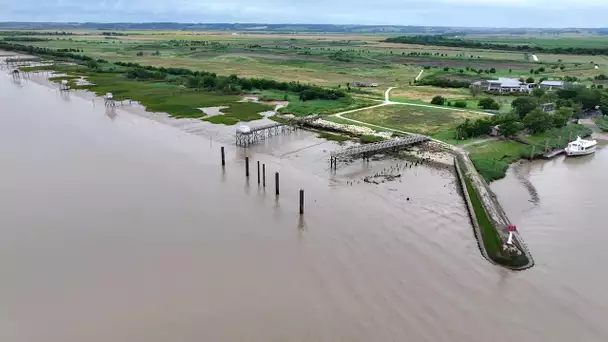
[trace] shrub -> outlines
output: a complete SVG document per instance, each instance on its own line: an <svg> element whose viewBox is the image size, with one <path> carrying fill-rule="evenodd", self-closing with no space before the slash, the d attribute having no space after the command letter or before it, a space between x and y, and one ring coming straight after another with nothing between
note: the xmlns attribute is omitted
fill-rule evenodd
<svg viewBox="0 0 608 342"><path fill-rule="evenodd" d="M454 107L461 108L466 108L467 106L467 105L466 101L458 101L454 102Z"/></svg>
<svg viewBox="0 0 608 342"><path fill-rule="evenodd" d="M436 96L431 100L431 104L438 105L444 105L446 101L446 99L444 97L440 96Z"/></svg>

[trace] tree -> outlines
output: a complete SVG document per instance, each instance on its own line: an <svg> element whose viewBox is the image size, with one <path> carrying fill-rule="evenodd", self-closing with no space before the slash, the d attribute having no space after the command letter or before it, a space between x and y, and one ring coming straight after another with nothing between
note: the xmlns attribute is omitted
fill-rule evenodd
<svg viewBox="0 0 608 342"><path fill-rule="evenodd" d="M499 125L500 134L505 137L511 137L517 135L523 128L521 123L517 121L513 120L505 122L503 124Z"/></svg>
<svg viewBox="0 0 608 342"><path fill-rule="evenodd" d="M446 99L444 97L440 96L436 96L431 100L431 104L438 105L444 105L446 101Z"/></svg>
<svg viewBox="0 0 608 342"><path fill-rule="evenodd" d="M573 115L574 111L572 108L566 107L562 107L555 112L553 116L553 123L555 127L560 128L566 126L567 123L571 116Z"/></svg>
<svg viewBox="0 0 608 342"><path fill-rule="evenodd" d="M574 99L581 104L583 110L595 109L596 106L600 105L602 94L600 90L594 89L589 89L585 87L581 87L577 88L578 92L577 96Z"/></svg>
<svg viewBox="0 0 608 342"><path fill-rule="evenodd" d="M526 129L528 129L532 134L536 134L544 132L552 128L553 126L553 117L549 114L537 108L528 113L523 119L523 123Z"/></svg>
<svg viewBox="0 0 608 342"><path fill-rule="evenodd" d="M535 81L536 80L532 77L528 77L526 80L526 83L534 83Z"/></svg>
<svg viewBox="0 0 608 342"><path fill-rule="evenodd" d="M599 103L600 109L604 115L608 115L608 91L604 91L601 95L600 104Z"/></svg>
<svg viewBox="0 0 608 342"><path fill-rule="evenodd" d="M546 91L544 89L538 88L536 88L532 90L531 95L535 97L540 99L541 98L546 94Z"/></svg>
<svg viewBox="0 0 608 342"><path fill-rule="evenodd" d="M515 111L519 116L520 118L524 118L526 115L539 106L538 98L532 97L527 96L525 97L519 97L512 102L512 106Z"/></svg>
<svg viewBox="0 0 608 342"><path fill-rule="evenodd" d="M496 69L495 68L491 68L490 71L490 73L496 73Z"/></svg>
<svg viewBox="0 0 608 342"><path fill-rule="evenodd" d="M471 95L475 98L480 94L482 93L482 89L480 85L476 85L474 84L469 87Z"/></svg>
<svg viewBox="0 0 608 342"><path fill-rule="evenodd" d="M494 99L490 97L486 97L479 100L478 107L487 110L499 110L500 106Z"/></svg>

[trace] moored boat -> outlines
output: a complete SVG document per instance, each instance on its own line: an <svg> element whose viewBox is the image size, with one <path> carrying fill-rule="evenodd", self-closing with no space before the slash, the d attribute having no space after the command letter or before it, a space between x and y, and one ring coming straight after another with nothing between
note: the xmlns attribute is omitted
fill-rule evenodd
<svg viewBox="0 0 608 342"><path fill-rule="evenodd" d="M596 149L597 141L595 140L587 140L577 137L577 140L569 143L565 150L567 156L577 156L588 155L594 153Z"/></svg>

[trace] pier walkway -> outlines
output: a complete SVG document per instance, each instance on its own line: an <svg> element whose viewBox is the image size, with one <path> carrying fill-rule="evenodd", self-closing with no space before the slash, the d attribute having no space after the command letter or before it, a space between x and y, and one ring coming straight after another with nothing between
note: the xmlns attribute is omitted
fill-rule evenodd
<svg viewBox="0 0 608 342"><path fill-rule="evenodd" d="M313 115L302 118L295 118L285 123L274 123L256 127L247 131L237 130L236 135L236 145L238 146L245 147L264 140L269 137L293 132L294 131L308 123L312 122L319 119L320 115Z"/></svg>
<svg viewBox="0 0 608 342"><path fill-rule="evenodd" d="M332 169L337 169L337 165L338 161L350 158L368 158L373 155L385 151L395 151L408 146L432 140L430 137L422 135L411 135L409 136L388 141L375 143L351 147L341 150L330 152L330 165Z"/></svg>

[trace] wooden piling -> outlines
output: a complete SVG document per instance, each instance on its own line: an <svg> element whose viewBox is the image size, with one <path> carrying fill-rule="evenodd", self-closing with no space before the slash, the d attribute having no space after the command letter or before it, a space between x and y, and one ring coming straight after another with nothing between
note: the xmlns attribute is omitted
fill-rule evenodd
<svg viewBox="0 0 608 342"><path fill-rule="evenodd" d="M276 172L275 175L275 192L278 197L280 193L279 186L279 172Z"/></svg>
<svg viewBox="0 0 608 342"><path fill-rule="evenodd" d="M262 167L262 176L263 186L265 189L266 183L266 171L265 164L263 164Z"/></svg>
<svg viewBox="0 0 608 342"><path fill-rule="evenodd" d="M530 156L530 160L533 160L534 155L535 151L535 147L537 146L533 145L532 148L531 154Z"/></svg>
<svg viewBox="0 0 608 342"><path fill-rule="evenodd" d="M225 166L225 148L223 147L221 147L221 158L222 166Z"/></svg>
<svg viewBox="0 0 608 342"><path fill-rule="evenodd" d="M304 190L302 189L300 189L299 196L299 211L300 215L303 215L304 211Z"/></svg>
<svg viewBox="0 0 608 342"><path fill-rule="evenodd" d="M245 165L246 177L249 178L249 157L245 157Z"/></svg>
<svg viewBox="0 0 608 342"><path fill-rule="evenodd" d="M260 176L261 178L260 171L260 161L257 161L257 181L259 185L261 181L260 178L261 180Z"/></svg>

